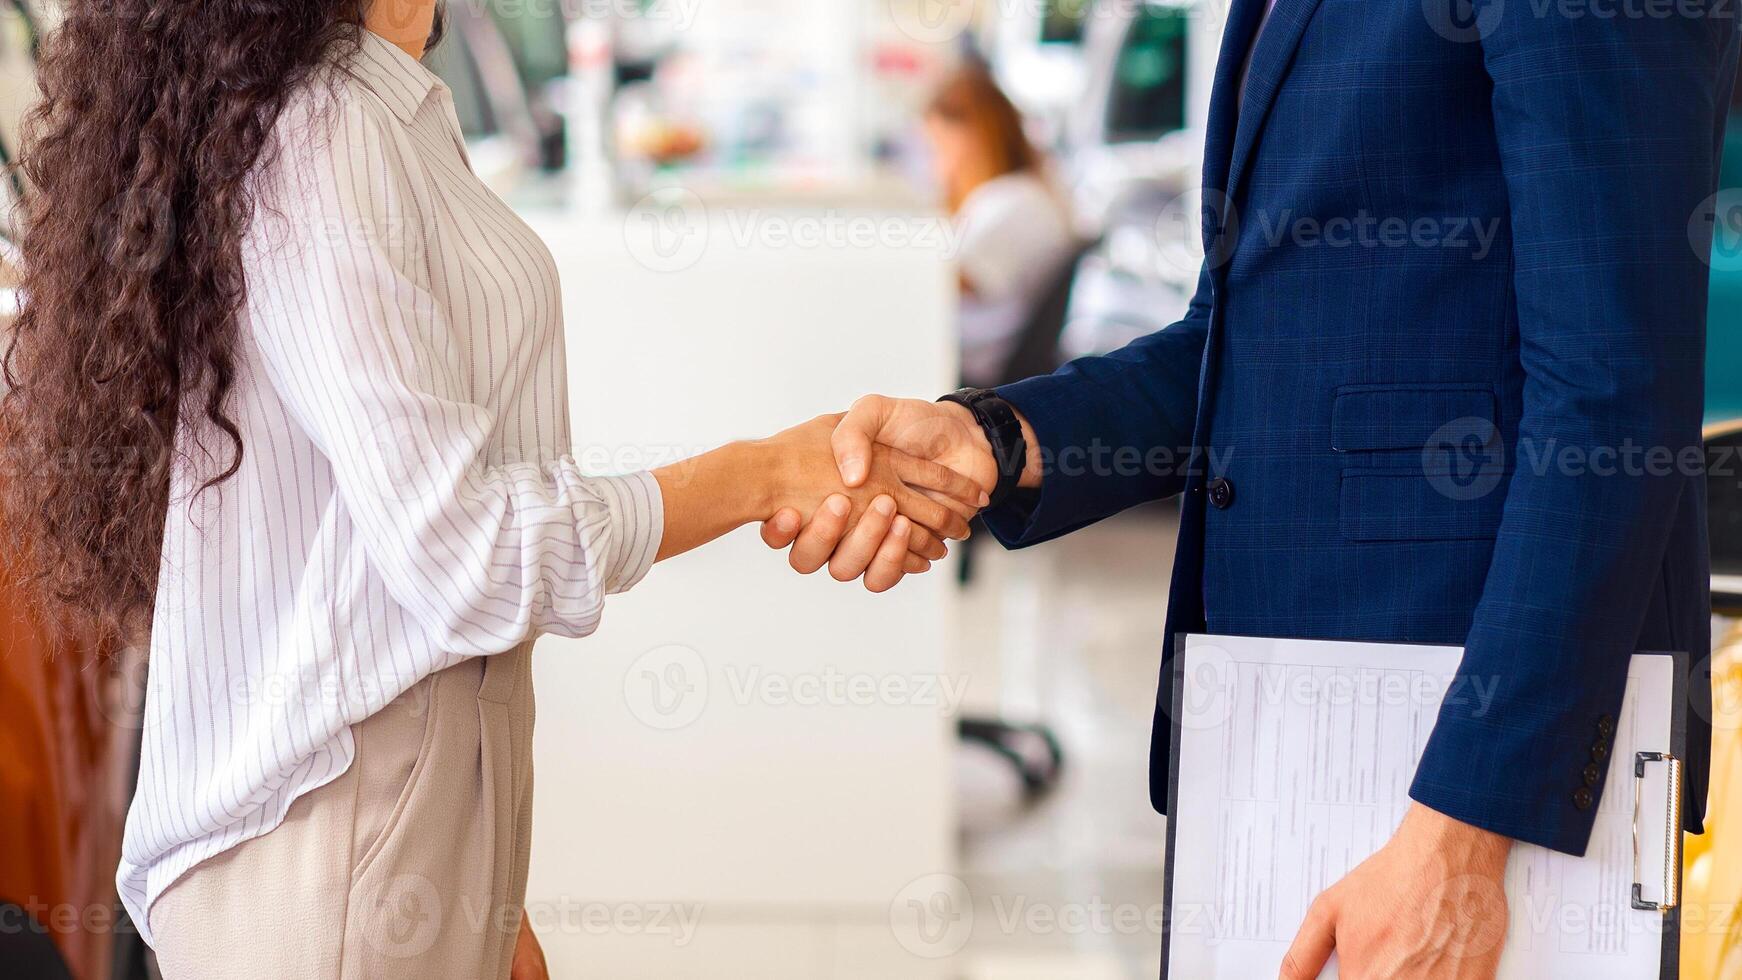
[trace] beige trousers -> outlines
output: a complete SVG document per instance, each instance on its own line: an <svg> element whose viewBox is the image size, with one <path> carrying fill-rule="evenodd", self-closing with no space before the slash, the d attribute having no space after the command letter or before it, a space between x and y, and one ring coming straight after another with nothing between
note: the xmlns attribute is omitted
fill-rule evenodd
<svg viewBox="0 0 1742 980"><path fill-rule="evenodd" d="M524 900L530 846L532 697L529 644L509 653L470 660L428 677L377 714L354 726L356 757L345 775L295 801L281 826L197 865L161 895L149 913L165 980L439 980L497 980L507 978Z"/></svg>

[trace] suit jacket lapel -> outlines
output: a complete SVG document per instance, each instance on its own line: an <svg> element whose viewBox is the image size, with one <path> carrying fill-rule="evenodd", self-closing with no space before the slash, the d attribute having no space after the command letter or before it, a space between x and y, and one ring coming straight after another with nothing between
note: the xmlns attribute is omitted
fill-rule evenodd
<svg viewBox="0 0 1742 980"><path fill-rule="evenodd" d="M1261 130L1302 38L1320 0L1277 0L1252 52L1246 75L1245 91L1238 115L1227 177L1226 192L1230 201L1234 198ZM1217 85L1219 89L1222 84L1219 66Z"/></svg>
<svg viewBox="0 0 1742 980"><path fill-rule="evenodd" d="M1235 133L1241 73L1252 36L1263 14L1267 0L1234 0L1223 32L1213 80L1207 123L1204 163L1203 186L1206 190L1225 191Z"/></svg>

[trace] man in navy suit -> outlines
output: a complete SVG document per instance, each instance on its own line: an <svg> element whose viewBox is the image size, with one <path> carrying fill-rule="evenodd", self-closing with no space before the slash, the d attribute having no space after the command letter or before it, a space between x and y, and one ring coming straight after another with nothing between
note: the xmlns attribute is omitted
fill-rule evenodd
<svg viewBox="0 0 1742 980"><path fill-rule="evenodd" d="M873 440L956 466L994 492L985 523L1010 548L1045 542L1147 500L1185 494L1166 631L1464 645L1461 678L1493 693L1486 711L1447 704L1410 788L1414 804L1389 845L1318 899L1287 958L1285 977L1315 977L1334 947L1345 976L1488 977L1496 970L1498 942L1446 942L1445 930L1503 935L1507 916L1499 880L1513 840L1582 854L1604 786L1629 655L1639 648L1709 653L1705 525L1699 455L1711 199L1738 50L1735 6L1715 0L1371 0L1233 0L1213 87L1203 170L1205 268L1186 318L1113 354L1076 361L1051 375L938 403L870 397L856 404L835 435L844 479L861 482ZM877 515L850 531L826 513L800 534L793 519L764 530L771 545L795 544L792 563L885 588L900 575ZM1687 829L1701 828L1709 747L1709 702L1690 710ZM1165 806L1170 696L1164 664L1150 774L1154 804Z"/></svg>

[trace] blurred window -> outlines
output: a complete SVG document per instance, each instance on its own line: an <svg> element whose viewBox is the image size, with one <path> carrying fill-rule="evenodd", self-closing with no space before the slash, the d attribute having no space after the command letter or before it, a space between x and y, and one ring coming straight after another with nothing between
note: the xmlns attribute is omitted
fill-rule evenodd
<svg viewBox="0 0 1742 980"><path fill-rule="evenodd" d="M1042 16L1040 41L1044 44L1061 44L1074 45L1083 43L1087 19L1096 0L1046 0Z"/></svg>
<svg viewBox="0 0 1742 980"><path fill-rule="evenodd" d="M430 62L455 91L462 127L471 142L496 136L505 137L526 162L551 171L563 166L565 141L563 121L552 100L557 84L568 72L566 17L560 2L528 3L523 0L484 0L476 3L448 5L450 37L457 49L444 61L439 58Z"/></svg>
<svg viewBox="0 0 1742 980"><path fill-rule="evenodd" d="M491 3L489 7L492 17L500 30L526 88L535 92L568 72L568 54L566 44L566 28L561 4Z"/></svg>
<svg viewBox="0 0 1742 980"><path fill-rule="evenodd" d="M464 135L469 140L477 140L498 134L501 129L489 99L481 71L463 31L451 29L443 41L426 55L425 62L451 90L456 113Z"/></svg>
<svg viewBox="0 0 1742 980"><path fill-rule="evenodd" d="M1108 143L1151 141L1185 126L1185 104L1186 42L1189 31L1188 12L1182 7L1143 5L1130 25L1115 62L1107 120Z"/></svg>
<svg viewBox="0 0 1742 980"><path fill-rule="evenodd" d="M42 26L37 11L24 0L0 0L0 237L11 239L14 235L14 206L25 191L24 174L15 165L24 116L39 96L35 81L35 59Z"/></svg>

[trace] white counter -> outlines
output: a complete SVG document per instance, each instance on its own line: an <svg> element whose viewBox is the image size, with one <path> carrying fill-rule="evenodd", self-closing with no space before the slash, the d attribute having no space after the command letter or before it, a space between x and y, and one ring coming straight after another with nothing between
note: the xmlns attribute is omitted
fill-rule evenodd
<svg viewBox="0 0 1742 980"><path fill-rule="evenodd" d="M904 952L890 925L890 906L910 881L952 869L951 702L965 681L943 673L955 578L948 567L882 596L793 573L747 529L711 547L660 566L634 592L610 601L602 630L584 641L544 640L535 659L538 696L536 827L528 903L557 976L826 978L933 975L929 964ZM764 435L873 391L931 396L953 383L952 276L935 220L826 212L762 212L750 204L704 209L690 200L688 213L581 219L552 212L529 215L563 267L577 454L600 471L656 466L734 438Z"/></svg>

